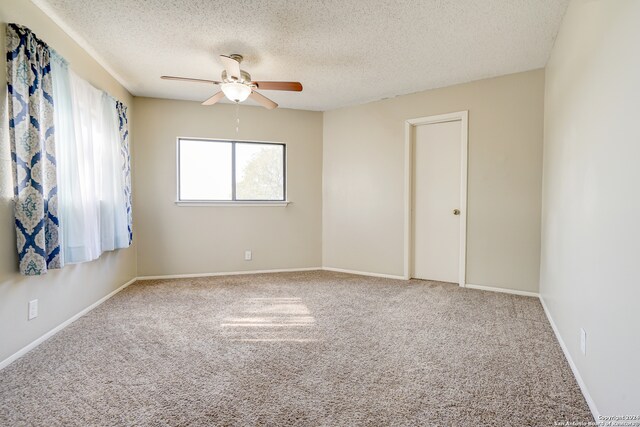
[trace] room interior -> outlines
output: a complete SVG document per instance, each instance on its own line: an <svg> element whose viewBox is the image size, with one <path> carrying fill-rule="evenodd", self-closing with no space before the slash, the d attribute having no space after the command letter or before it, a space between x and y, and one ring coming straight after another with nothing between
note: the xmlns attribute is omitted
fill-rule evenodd
<svg viewBox="0 0 640 427"><path fill-rule="evenodd" d="M640 422L639 366L640 336L636 312L640 291L633 278L640 249L640 200L636 196L640 134L634 120L640 112L640 56L638 52L640 2L599 0L394 2L239 2L240 17L208 1L86 2L75 0L6 0L0 3L0 45L7 48L6 24L15 23L31 31L66 61L73 75L108 95L127 110L131 180L132 240L87 262L71 263L34 276L24 272L16 246L16 202L8 88L3 84L0 136L0 425L552 425L557 422ZM460 113L465 150L461 221L460 280L439 280L415 276L416 120ZM198 140L283 143L282 200L217 202L180 200L180 140ZM243 54L241 69L264 81L300 81L304 89L295 93L251 87L280 105L270 110L253 97L237 104L220 94L215 105L200 105L220 89L211 85L160 79L163 74L203 79L238 81L219 55ZM0 80L12 83L6 54Z"/></svg>

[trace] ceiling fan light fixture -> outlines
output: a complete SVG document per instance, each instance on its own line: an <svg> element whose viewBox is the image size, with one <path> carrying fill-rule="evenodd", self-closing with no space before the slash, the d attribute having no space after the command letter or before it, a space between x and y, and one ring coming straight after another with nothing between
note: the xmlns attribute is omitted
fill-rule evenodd
<svg viewBox="0 0 640 427"><path fill-rule="evenodd" d="M301 82L267 81L253 81L249 73L241 69L242 55L236 54L230 55L220 55L220 59L225 68L221 74L221 81L208 80L195 78L189 78L173 76L161 76L162 79L219 85L221 90L216 93L200 104L207 106L213 105L225 98L238 103L245 101L249 96L260 105L270 110L278 107L278 104L253 89L300 92L303 90Z"/></svg>
<svg viewBox="0 0 640 427"><path fill-rule="evenodd" d="M252 89L248 86L244 84L235 82L231 82L229 83L224 83L220 85L222 91L229 100L236 102L242 102L246 100L251 93Z"/></svg>

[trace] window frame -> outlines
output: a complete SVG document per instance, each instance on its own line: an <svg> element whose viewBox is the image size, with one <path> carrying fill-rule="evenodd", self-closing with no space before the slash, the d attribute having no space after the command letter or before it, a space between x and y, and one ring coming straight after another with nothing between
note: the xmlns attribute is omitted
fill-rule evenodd
<svg viewBox="0 0 640 427"><path fill-rule="evenodd" d="M179 206L286 206L290 203L287 197L287 144L283 142L251 140L228 139L216 138L190 137L178 136L176 140L176 200L175 204ZM180 146L181 140L209 141L214 142L231 144L231 184L232 196L231 200L182 200L180 193ZM283 194L283 198L276 200L244 199L237 200L236 189L236 143L245 144L268 145L282 146L283 166L283 182L282 186Z"/></svg>

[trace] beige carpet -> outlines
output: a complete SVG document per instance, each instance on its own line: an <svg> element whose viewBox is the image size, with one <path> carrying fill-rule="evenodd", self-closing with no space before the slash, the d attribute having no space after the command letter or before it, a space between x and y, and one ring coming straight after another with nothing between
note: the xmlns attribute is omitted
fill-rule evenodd
<svg viewBox="0 0 640 427"><path fill-rule="evenodd" d="M0 372L0 426L91 426L114 425L168 426L295 426L432 426L553 426L555 422L594 421L537 299L465 289L449 284L419 281L408 282L325 272L305 272L137 282Z"/></svg>

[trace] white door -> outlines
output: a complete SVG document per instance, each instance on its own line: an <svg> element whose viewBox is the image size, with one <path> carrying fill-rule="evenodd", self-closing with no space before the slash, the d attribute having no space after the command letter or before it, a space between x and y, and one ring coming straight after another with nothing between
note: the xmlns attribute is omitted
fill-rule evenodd
<svg viewBox="0 0 640 427"><path fill-rule="evenodd" d="M413 278L458 283L460 268L460 222L462 150L461 145L462 120L416 125L413 141L413 231Z"/></svg>

